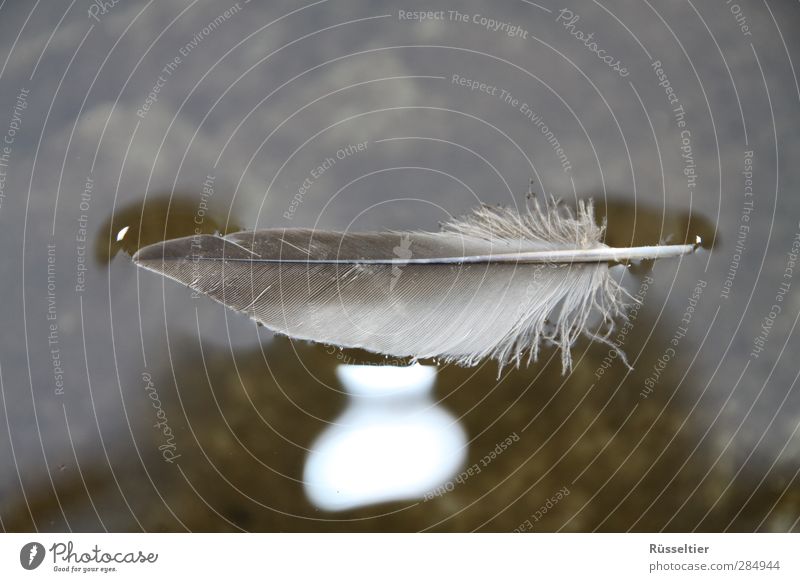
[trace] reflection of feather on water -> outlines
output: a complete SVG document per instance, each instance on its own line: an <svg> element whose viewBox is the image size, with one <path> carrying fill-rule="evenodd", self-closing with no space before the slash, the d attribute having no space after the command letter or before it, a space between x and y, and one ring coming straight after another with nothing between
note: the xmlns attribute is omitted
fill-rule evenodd
<svg viewBox="0 0 800 582"><path fill-rule="evenodd" d="M579 203L577 213L551 202L542 207L536 202L524 213L484 206L465 218L446 223L439 233L415 232L343 233L302 229L275 229L235 233L225 237L206 235L170 240L142 248L133 258L138 265L179 281L287 336L405 357L422 358L432 357L469 366L484 358L495 358L501 365L535 360L542 339L561 347L564 371L571 367L570 349L581 332L604 341L615 317L623 315L622 289L609 275L608 261L681 255L694 249L693 245L684 245L611 249L602 243L603 228L594 222L591 204ZM593 326L589 324L591 315L597 312L603 322Z"/></svg>

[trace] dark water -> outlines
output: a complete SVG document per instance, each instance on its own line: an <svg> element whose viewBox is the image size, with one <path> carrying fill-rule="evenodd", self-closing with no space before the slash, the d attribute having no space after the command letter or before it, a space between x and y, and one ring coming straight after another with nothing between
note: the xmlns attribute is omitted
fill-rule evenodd
<svg viewBox="0 0 800 582"><path fill-rule="evenodd" d="M103 14L87 14L88 3L61 7L10 1L0 6L0 133L11 142L0 146L0 242L3 246L0 450L0 519L4 530L505 531L796 531L800 526L800 395L797 388L798 253L798 111L796 5L785 2L654 6L618 2L574 7L570 16L553 3L442 4L443 15L420 23L401 15L421 8L374 2L236 4L121 2ZM354 393L341 379L342 366L373 365L395 380L403 373L384 366L407 364L364 352L289 340L132 264L130 255L145 244L179 236L278 226L335 229L428 229L481 203L522 205L529 187L567 200L593 198L612 247L703 240L701 251L679 259L614 268L627 290L643 300L620 339L632 370L606 346L582 339L575 347L573 372L563 376L559 354L547 346L532 366L499 372L493 361L471 368L436 365L434 387L382 400ZM334 498L350 491L350 506L336 509L312 491L326 482ZM355 438L338 457L321 435ZM609 67L577 33L589 33L612 60ZM369 434L351 430L368 412L374 423ZM327 480L307 472L323 458Z"/></svg>

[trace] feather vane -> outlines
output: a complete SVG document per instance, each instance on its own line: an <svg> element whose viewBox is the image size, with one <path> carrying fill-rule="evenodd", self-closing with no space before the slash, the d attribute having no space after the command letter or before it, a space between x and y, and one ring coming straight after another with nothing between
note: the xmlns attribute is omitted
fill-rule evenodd
<svg viewBox="0 0 800 582"><path fill-rule="evenodd" d="M682 245L612 249L602 243L604 228L595 222L591 203L578 202L577 213L551 200L543 206L535 202L523 213L503 208L483 207L464 218L448 221L439 232L396 232L344 233L303 229L272 229L234 233L226 236L202 235L164 241L140 249L134 256L136 265L176 280L286 336L401 357L432 358L471 366L488 357L497 360L501 366L535 360L544 341L560 347L563 371L571 369L571 348L581 333L606 342L616 317L624 317L625 292L609 273L609 261L679 255L693 251L694 245Z"/></svg>

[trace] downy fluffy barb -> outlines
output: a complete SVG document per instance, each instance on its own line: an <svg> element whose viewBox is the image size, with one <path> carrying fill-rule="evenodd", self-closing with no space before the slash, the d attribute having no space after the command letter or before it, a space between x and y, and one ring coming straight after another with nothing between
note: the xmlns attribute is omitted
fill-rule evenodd
<svg viewBox="0 0 800 582"><path fill-rule="evenodd" d="M623 316L622 289L609 275L608 259L585 262L530 258L540 251L571 251L573 256L589 250L608 249L601 241L604 229L594 222L591 203L579 202L576 213L550 199L543 205L536 203L521 213L509 209L482 207L466 217L446 223L439 233L413 232L343 233L302 229L274 229L236 233L225 237L204 235L166 241L143 248L133 258L138 265L178 281L290 337L367 350L396 357L431 358L471 366L487 358L496 359L501 367L537 359L543 340L560 347L563 371L571 369L571 348L581 333L606 342L616 316Z"/></svg>
<svg viewBox="0 0 800 582"><path fill-rule="evenodd" d="M456 359L457 363L470 365L485 357L496 359L501 368L511 361L518 367L527 351L527 363L537 359L541 341L546 340L560 348L563 371L567 372L572 366L571 347L581 334L615 347L607 339L614 328L614 317L625 317L623 296L629 296L610 275L607 262L598 263L540 264L534 268L534 277L546 280L546 285L529 285L529 292L519 310L520 320L505 337L501 338L490 352L481 354L476 359ZM592 249L607 247L601 242L605 228L595 222L592 201L578 201L576 213L550 196L542 206L535 198L523 214L506 207L483 206L465 217L442 224L443 232L492 241L524 241L535 250ZM627 364L624 353L620 352L621 359Z"/></svg>
<svg viewBox="0 0 800 582"><path fill-rule="evenodd" d="M559 248L571 248L588 249L603 246L601 242L605 228L597 225L594 219L593 202L578 201L576 217L570 209L551 197L546 202L543 209L536 198L522 215L515 210L500 206L483 206L465 217L442 224L442 231L490 240L494 239L525 240L532 244L540 244L542 249Z"/></svg>

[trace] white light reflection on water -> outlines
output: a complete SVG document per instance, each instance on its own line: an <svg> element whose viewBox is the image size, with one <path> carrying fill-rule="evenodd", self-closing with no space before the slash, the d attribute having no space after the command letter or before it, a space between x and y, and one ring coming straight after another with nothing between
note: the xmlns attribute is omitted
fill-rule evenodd
<svg viewBox="0 0 800 582"><path fill-rule="evenodd" d="M416 364L408 367L381 366L339 365L337 374L350 398L348 408L317 439L306 461L304 480L306 493L313 503L323 509L335 511L388 501L417 498L447 481L464 463L466 456L466 435L456 419L432 400L432 391L435 381L436 367Z"/></svg>

